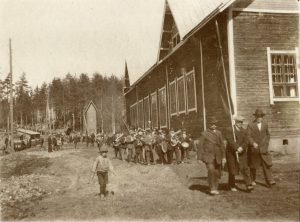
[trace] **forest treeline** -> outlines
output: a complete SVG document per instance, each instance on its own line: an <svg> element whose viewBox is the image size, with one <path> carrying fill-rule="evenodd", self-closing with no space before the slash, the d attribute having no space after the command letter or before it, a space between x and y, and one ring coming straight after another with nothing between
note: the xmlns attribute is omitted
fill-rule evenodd
<svg viewBox="0 0 300 222"><path fill-rule="evenodd" d="M123 99L122 95L123 85L123 79L119 78L114 75L108 76L104 76L98 73L94 73L90 79L88 74L83 73L78 76L74 75L68 74L63 78L54 78L50 84L45 83L33 89L29 85L25 72L13 86L14 110L14 123L22 127L29 126L37 128L45 127L49 122L50 117L52 127L57 128L73 127L73 114L74 116L75 129L79 131L82 130L84 108L92 99L98 110L97 121L99 129L102 125L105 132L112 132L112 115L115 114L115 122L117 131L123 124ZM8 75L7 78L3 80L0 79L0 128L6 129L8 124L10 89L10 79Z"/></svg>

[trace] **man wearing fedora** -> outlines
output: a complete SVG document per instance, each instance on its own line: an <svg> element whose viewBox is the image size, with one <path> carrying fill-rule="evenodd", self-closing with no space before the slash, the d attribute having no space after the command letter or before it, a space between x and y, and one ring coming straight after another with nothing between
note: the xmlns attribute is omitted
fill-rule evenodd
<svg viewBox="0 0 300 222"><path fill-rule="evenodd" d="M235 176L239 174L239 171L242 175L246 186L247 191L249 192L254 189L251 184L250 171L248 164L247 153L248 144L247 131L242 127L244 119L244 117L240 116L234 116L235 123L232 130L232 128L226 131L226 137L227 144L226 151L226 155L228 170L228 186L231 191L237 191L235 181ZM233 132L234 131L235 139L234 141Z"/></svg>
<svg viewBox="0 0 300 222"><path fill-rule="evenodd" d="M249 159L250 173L252 181L252 185L256 185L255 181L256 179L256 170L262 167L267 185L269 187L272 185L276 185L272 175L271 169L272 163L272 159L268 149L270 137L270 135L267 122L263 121L265 114L261 109L256 109L255 114L254 112L255 119L251 124L250 122L247 129L249 144L250 144L249 153Z"/></svg>
<svg viewBox="0 0 300 222"><path fill-rule="evenodd" d="M218 189L219 180L221 176L222 162L224 163L226 162L225 155L225 146L224 146L222 133L216 129L218 120L214 117L209 119L208 124L209 128L202 133L198 143L197 143L197 158L199 162L201 161L205 163L207 169L208 175L208 181L211 195L215 195L219 194Z"/></svg>

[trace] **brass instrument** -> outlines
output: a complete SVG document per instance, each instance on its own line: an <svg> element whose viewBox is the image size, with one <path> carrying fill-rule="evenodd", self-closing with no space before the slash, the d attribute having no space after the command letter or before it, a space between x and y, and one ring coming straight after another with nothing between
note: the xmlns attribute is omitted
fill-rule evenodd
<svg viewBox="0 0 300 222"><path fill-rule="evenodd" d="M117 136L117 137L113 142L113 146L117 147L121 145L121 139L123 136L123 134L119 134L119 136Z"/></svg>
<svg viewBox="0 0 300 222"><path fill-rule="evenodd" d="M178 130L178 131L172 134L171 137L171 142L170 143L172 147L174 147L181 143L179 139L178 135L181 131L182 130Z"/></svg>

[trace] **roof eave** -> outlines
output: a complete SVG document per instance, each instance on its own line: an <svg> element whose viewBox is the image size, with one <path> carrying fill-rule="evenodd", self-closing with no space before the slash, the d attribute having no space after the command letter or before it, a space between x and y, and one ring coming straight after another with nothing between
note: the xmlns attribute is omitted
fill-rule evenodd
<svg viewBox="0 0 300 222"><path fill-rule="evenodd" d="M134 82L130 88L124 95L125 96L131 92L139 82L143 80L149 73L159 65L169 58L171 56L183 46L191 36L192 36L208 23L211 19L228 8L235 0L230 0L232 1L228 1L228 3L224 4L222 4L215 10L203 20L193 29L187 34L183 37L183 39L177 46L174 50L173 50L166 56L162 59L158 61L149 69L136 81Z"/></svg>

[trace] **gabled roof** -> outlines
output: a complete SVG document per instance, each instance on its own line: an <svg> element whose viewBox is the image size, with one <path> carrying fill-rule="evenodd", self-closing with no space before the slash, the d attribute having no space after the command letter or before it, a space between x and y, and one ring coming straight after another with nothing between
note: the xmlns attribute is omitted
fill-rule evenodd
<svg viewBox="0 0 300 222"><path fill-rule="evenodd" d="M198 24L206 18L212 13L216 11L220 12L227 8L230 4L234 2L234 0L167 0L169 6L172 14L174 18L181 38L181 40L185 38L187 34L191 32Z"/></svg>
<svg viewBox="0 0 300 222"><path fill-rule="evenodd" d="M161 63L162 61L166 59L185 43L186 39L188 39L193 33L201 28L214 16L223 11L237 0L165 0L165 8L164 13L168 12L168 9L170 9L172 15L179 33L180 39L182 40L174 50L173 50L166 56L163 59L159 60L161 47L162 43L162 37L159 44L159 45L157 62L151 67L137 80L132 84L130 89L125 94L129 93L133 89L135 85L139 82ZM164 27L162 23L161 32L161 37ZM164 14L163 18L166 16ZM164 18L162 22L164 23Z"/></svg>
<svg viewBox="0 0 300 222"><path fill-rule="evenodd" d="M84 113L86 113L90 107L91 106L93 106L95 109L97 113L98 111L98 110L96 106L92 100L85 106L84 111Z"/></svg>

